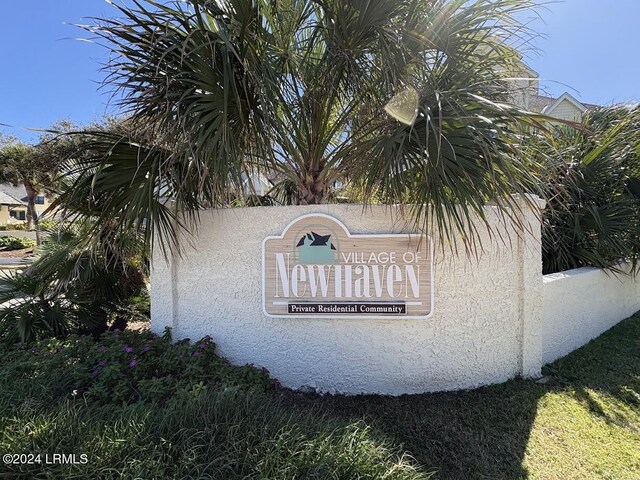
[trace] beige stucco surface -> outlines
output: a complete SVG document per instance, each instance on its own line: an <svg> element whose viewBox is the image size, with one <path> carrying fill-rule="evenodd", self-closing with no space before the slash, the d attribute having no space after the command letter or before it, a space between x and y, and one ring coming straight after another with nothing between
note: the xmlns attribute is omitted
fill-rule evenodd
<svg viewBox="0 0 640 480"><path fill-rule="evenodd" d="M437 232L430 232L435 241L434 316L424 319L267 318L261 304L262 282L261 250L263 238L279 234L296 217L315 212L331 215L345 224L352 233L412 233L399 209L378 206L365 209L356 205L329 205L306 207L264 207L203 211L201 227L189 238L181 238L182 254L165 258L157 248L154 254L152 277L152 329L158 333L171 326L175 339L213 336L220 353L236 364L253 363L266 368L287 387L309 386L323 392L398 394L469 388L503 381L518 375L536 377L542 366L574 350L640 309L640 281L637 277L616 275L589 267L545 276L541 275L540 224L534 211L524 209L524 223L530 227L524 232L505 222L491 206L486 212L494 234L482 233L482 251L471 255L462 250L456 255L437 241Z"/></svg>
<svg viewBox="0 0 640 480"><path fill-rule="evenodd" d="M365 208L358 205L324 205L304 207L261 207L207 211L202 213L201 226L190 239L182 239L182 255L174 255L167 259L156 248L152 276L152 329L160 334L167 325L173 329L174 337L196 339L210 334L218 345L220 353L236 364L252 363L265 367L286 386L297 388L305 385L327 392L396 394L468 388L503 381L520 374L532 376L539 374L541 359L539 320L542 290L542 279L539 252L539 224L533 212L527 210L525 220L532 228L517 235L513 226L499 216L494 207L487 207L487 215L496 235L482 234L483 251L468 254L463 250L456 255L437 241L437 232L429 232L435 239L435 273L434 312L431 318L419 320L399 319L361 319L267 318L261 308L261 248L264 237L279 234L295 217L314 212L329 214L344 223L352 233L407 233L411 231L397 208L377 206Z"/></svg>
<svg viewBox="0 0 640 480"><path fill-rule="evenodd" d="M9 222L10 216L9 211L9 207L6 205L0 205L0 225L5 225Z"/></svg>
<svg viewBox="0 0 640 480"><path fill-rule="evenodd" d="M544 276L543 293L543 307L541 319L541 334L543 362L548 363L569 353L610 328L623 319L640 310L640 279L632 276L615 274L594 268L586 267Z"/></svg>

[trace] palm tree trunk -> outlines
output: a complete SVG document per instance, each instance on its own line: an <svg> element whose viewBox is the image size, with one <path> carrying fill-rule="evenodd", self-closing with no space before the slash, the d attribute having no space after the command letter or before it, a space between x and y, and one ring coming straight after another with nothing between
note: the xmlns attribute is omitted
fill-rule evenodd
<svg viewBox="0 0 640 480"><path fill-rule="evenodd" d="M36 241L37 245L40 245L39 218L35 209L35 198L38 192L30 182L25 182L25 188L27 195L27 230L30 231L35 227L36 235Z"/></svg>
<svg viewBox="0 0 640 480"><path fill-rule="evenodd" d="M45 296L44 291L41 291L38 295L40 307L40 311L41 319L44 325L47 325L49 322L47 315L51 310L51 306ZM56 334L64 333L61 331L56 331ZM57 322L53 324L55 329L55 325L60 325Z"/></svg>
<svg viewBox="0 0 640 480"><path fill-rule="evenodd" d="M309 182L298 182L297 199L297 205L311 205L327 203L328 195L328 189L324 181L313 180Z"/></svg>
<svg viewBox="0 0 640 480"><path fill-rule="evenodd" d="M303 171L298 173L297 191L296 198L298 205L307 205L324 204L328 202L329 193L330 189L324 174L325 173L326 162L322 159L315 162L313 158L309 158L305 163Z"/></svg>

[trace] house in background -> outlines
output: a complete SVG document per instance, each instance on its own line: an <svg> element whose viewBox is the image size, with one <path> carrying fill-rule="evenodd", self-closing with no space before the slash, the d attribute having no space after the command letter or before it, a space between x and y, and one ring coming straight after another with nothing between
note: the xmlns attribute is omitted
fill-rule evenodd
<svg viewBox="0 0 640 480"><path fill-rule="evenodd" d="M531 111L540 112L551 117L570 121L581 122L585 113L598 107L597 105L583 103L579 101L569 93L566 92L557 98L550 97L539 95L532 97L530 107Z"/></svg>
<svg viewBox="0 0 640 480"><path fill-rule="evenodd" d="M5 225L15 223L23 223L26 219L26 206L22 201L7 193L0 190L0 225Z"/></svg>
<svg viewBox="0 0 640 480"><path fill-rule="evenodd" d="M246 195L254 195L264 196L274 187L274 183L262 173L257 171L253 171L248 174L243 174L243 193Z"/></svg>
<svg viewBox="0 0 640 480"><path fill-rule="evenodd" d="M24 185L13 186L12 184L4 183L0 185L0 225L13 224L26 222L27 203L28 199ZM50 199L44 194L39 194L35 199L35 211L39 218L43 218L43 212L50 206Z"/></svg>
<svg viewBox="0 0 640 480"><path fill-rule="evenodd" d="M598 105L590 104L581 102L569 93L565 92L558 97L545 96L540 94L540 89L539 74L521 62L516 73L518 80L513 80L513 88L512 99L515 104L530 111L539 112L545 115L562 120L577 122L581 122L585 114L589 111L598 107Z"/></svg>

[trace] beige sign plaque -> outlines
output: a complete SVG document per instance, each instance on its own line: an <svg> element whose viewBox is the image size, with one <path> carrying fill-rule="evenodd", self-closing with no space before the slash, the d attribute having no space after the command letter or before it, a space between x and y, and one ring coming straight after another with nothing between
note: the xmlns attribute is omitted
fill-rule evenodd
<svg viewBox="0 0 640 480"><path fill-rule="evenodd" d="M428 318L433 308L433 288L432 243L427 236L415 234L350 234L346 226L333 217L323 214L309 214L298 218L286 227L281 235L266 238L263 242L263 308L266 315L273 317L355 318Z"/></svg>

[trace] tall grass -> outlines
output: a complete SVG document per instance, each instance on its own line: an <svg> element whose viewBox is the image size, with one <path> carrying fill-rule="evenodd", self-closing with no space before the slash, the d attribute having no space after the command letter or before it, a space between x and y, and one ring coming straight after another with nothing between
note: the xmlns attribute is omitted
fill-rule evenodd
<svg viewBox="0 0 640 480"><path fill-rule="evenodd" d="M25 465L5 466L7 473L21 474L28 478L146 478L293 479L426 479L428 475L420 473L407 458L371 432L362 422L348 424L320 417L286 411L272 399L261 394L236 391L209 391L196 397L189 394L178 396L161 409L149 404L137 404L124 407L115 405L92 408L81 399L63 401L49 408L35 408L28 397L8 416L3 415L0 451L14 453L65 453L86 454L88 463L75 465Z"/></svg>
<svg viewBox="0 0 640 480"><path fill-rule="evenodd" d="M221 383L192 366L187 368L168 398L164 396L158 401L130 395L130 401L105 402L104 398L91 396L77 388L74 372L93 368L95 358L70 355L71 342L80 342L82 351L88 349L85 338L67 340L65 349L48 350L12 349L0 353L0 453L31 453L44 455L67 454L86 455L87 463L65 464L0 465L0 470L7 478L78 479L142 478L147 479L186 478L241 479L380 479L416 480L429 478L430 474L420 470L400 449L359 421L347 421L284 407L275 396L264 391L261 376L247 376L247 367L236 367L214 361L209 362L210 367L225 372L227 380ZM170 354L159 348L145 353L162 357ZM124 341L136 345L128 333ZM112 335L101 343L115 342ZM131 382L134 377L123 377L123 382ZM143 361L155 362L151 356ZM174 347L178 351L185 347L178 345Z"/></svg>

